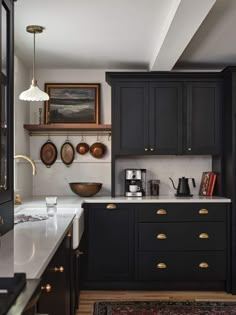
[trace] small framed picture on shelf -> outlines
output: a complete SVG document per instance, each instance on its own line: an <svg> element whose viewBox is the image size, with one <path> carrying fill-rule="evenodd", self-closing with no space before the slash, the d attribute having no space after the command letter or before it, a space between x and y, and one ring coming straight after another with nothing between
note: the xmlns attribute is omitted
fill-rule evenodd
<svg viewBox="0 0 236 315"><path fill-rule="evenodd" d="M199 195L202 196L211 196L213 195L217 174L211 171L206 171L208 172L203 172L202 175L199 191Z"/></svg>
<svg viewBox="0 0 236 315"><path fill-rule="evenodd" d="M45 102L45 123L48 124L81 124L85 123L90 124L99 124L100 106L100 83L91 84L93 83L73 83L69 84L59 83L45 83L45 90L49 96L49 100Z"/></svg>

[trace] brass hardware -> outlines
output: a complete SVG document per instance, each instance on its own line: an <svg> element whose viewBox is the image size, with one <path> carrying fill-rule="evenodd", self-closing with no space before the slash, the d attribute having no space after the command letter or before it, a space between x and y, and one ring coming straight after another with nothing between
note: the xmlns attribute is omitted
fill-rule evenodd
<svg viewBox="0 0 236 315"><path fill-rule="evenodd" d="M164 209L158 209L156 213L158 215L166 215L167 213L168 212Z"/></svg>
<svg viewBox="0 0 236 315"><path fill-rule="evenodd" d="M4 223L3 217L1 215L0 217L0 225L3 225Z"/></svg>
<svg viewBox="0 0 236 315"><path fill-rule="evenodd" d="M199 236L200 239L209 239L209 235L206 233L201 233Z"/></svg>
<svg viewBox="0 0 236 315"><path fill-rule="evenodd" d="M118 207L114 204L109 204L105 207L108 209L115 209Z"/></svg>
<svg viewBox="0 0 236 315"><path fill-rule="evenodd" d="M166 269L167 267L168 266L164 263L158 263L156 267L158 269Z"/></svg>
<svg viewBox="0 0 236 315"><path fill-rule="evenodd" d="M207 209L200 209L199 212L199 214L203 215L207 215L209 213Z"/></svg>
<svg viewBox="0 0 236 315"><path fill-rule="evenodd" d="M20 195L18 194L16 195L15 196L15 205L21 205L22 204L22 200Z"/></svg>
<svg viewBox="0 0 236 315"><path fill-rule="evenodd" d="M154 151L154 148L151 148L150 151Z"/></svg>
<svg viewBox="0 0 236 315"><path fill-rule="evenodd" d="M26 27L26 31L30 33L42 33L44 29L44 27L36 25L29 25Z"/></svg>
<svg viewBox="0 0 236 315"><path fill-rule="evenodd" d="M207 262L203 262L199 264L199 267L202 268L208 268L209 266Z"/></svg>
<svg viewBox="0 0 236 315"><path fill-rule="evenodd" d="M41 286L41 290L46 292L47 293L51 292L52 290L52 286L49 284L44 285L46 286Z"/></svg>
<svg viewBox="0 0 236 315"><path fill-rule="evenodd" d="M32 166L32 174L35 175L36 175L36 167L35 163L30 157L23 155L15 155L14 157L15 159L19 159L19 158L29 161Z"/></svg>
<svg viewBox="0 0 236 315"><path fill-rule="evenodd" d="M62 266L58 266L60 267L55 267L53 268L54 272L58 272L63 273L64 271L64 267Z"/></svg>
<svg viewBox="0 0 236 315"><path fill-rule="evenodd" d="M72 237L72 233L69 231L67 235L68 238L71 238Z"/></svg>
<svg viewBox="0 0 236 315"><path fill-rule="evenodd" d="M188 151L191 151L191 148L188 148Z"/></svg>
<svg viewBox="0 0 236 315"><path fill-rule="evenodd" d="M168 237L164 234L162 233L160 234L159 234L155 237L158 239L163 240L161 239L165 239Z"/></svg>
<svg viewBox="0 0 236 315"><path fill-rule="evenodd" d="M148 151L148 148L143 149L146 151Z"/></svg>

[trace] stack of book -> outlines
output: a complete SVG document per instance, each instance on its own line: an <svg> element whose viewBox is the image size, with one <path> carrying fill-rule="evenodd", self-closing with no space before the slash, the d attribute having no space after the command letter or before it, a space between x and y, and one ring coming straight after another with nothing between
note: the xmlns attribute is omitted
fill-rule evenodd
<svg viewBox="0 0 236 315"><path fill-rule="evenodd" d="M213 194L214 189L216 180L217 174L211 171L207 171L202 173L202 177L199 191L199 195L204 196L212 196Z"/></svg>

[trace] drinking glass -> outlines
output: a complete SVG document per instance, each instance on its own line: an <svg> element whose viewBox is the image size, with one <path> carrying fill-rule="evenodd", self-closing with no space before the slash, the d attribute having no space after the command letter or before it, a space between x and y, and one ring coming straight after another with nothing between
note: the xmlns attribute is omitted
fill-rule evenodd
<svg viewBox="0 0 236 315"><path fill-rule="evenodd" d="M52 217L56 214L57 210L57 197L46 197L45 200L46 201L47 213L48 217Z"/></svg>

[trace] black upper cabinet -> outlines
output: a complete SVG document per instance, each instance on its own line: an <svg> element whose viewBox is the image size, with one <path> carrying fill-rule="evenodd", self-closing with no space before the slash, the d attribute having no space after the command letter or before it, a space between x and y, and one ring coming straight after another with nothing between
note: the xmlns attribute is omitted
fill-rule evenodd
<svg viewBox="0 0 236 315"><path fill-rule="evenodd" d="M222 93L222 77L218 74L206 74L167 73L163 74L131 73L133 74L125 73L122 79L122 73L107 73L107 81L112 87L112 126L113 140L112 147L113 155L181 154L201 154L216 155L220 153L221 131L220 119L221 115Z"/></svg>
<svg viewBox="0 0 236 315"><path fill-rule="evenodd" d="M9 230L13 228L13 91L13 60L14 56L13 49L13 8L14 10L13 0L0 0L0 206L0 235L5 233Z"/></svg>
<svg viewBox="0 0 236 315"><path fill-rule="evenodd" d="M222 95L221 94L221 85L217 82L192 82L190 83L186 83L185 87L186 95L185 117L186 121L184 135L185 133L184 144L184 154L208 154L215 155L220 152L220 115Z"/></svg>
<svg viewBox="0 0 236 315"><path fill-rule="evenodd" d="M182 86L178 83L170 83L152 82L154 83L135 81L137 82L130 82L118 83L115 87L113 100L112 113L113 119L112 123L113 131L113 152L117 154L176 154L181 153L182 125Z"/></svg>

